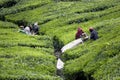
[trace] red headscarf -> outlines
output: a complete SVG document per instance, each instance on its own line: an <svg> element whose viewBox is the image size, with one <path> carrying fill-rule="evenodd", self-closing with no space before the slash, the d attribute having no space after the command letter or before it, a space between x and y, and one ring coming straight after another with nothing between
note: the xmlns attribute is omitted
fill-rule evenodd
<svg viewBox="0 0 120 80"><path fill-rule="evenodd" d="M81 33L84 33L82 29L83 28L78 28L76 35L76 39L81 38L79 37L83 34Z"/></svg>

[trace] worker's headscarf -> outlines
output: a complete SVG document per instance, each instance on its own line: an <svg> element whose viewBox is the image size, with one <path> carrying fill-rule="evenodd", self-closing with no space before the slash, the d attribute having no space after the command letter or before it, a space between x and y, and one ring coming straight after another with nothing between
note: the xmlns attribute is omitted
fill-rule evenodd
<svg viewBox="0 0 120 80"><path fill-rule="evenodd" d="M89 30L91 32L95 29L92 27L90 27Z"/></svg>
<svg viewBox="0 0 120 80"><path fill-rule="evenodd" d="M77 31L77 33L80 33L78 34L82 33L83 33L83 32L82 28L79 27Z"/></svg>

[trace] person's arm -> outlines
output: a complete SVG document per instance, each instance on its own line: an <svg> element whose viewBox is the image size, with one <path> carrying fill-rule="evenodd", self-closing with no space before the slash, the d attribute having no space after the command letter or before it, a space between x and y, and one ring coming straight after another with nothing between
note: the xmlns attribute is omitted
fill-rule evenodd
<svg viewBox="0 0 120 80"><path fill-rule="evenodd" d="M94 39L94 34L95 33L91 32L90 39Z"/></svg>

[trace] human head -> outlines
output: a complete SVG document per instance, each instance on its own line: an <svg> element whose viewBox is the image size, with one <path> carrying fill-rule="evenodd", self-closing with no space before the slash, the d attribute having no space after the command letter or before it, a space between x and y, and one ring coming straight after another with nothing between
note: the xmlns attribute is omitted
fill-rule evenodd
<svg viewBox="0 0 120 80"><path fill-rule="evenodd" d="M82 28L78 27L78 31L82 31Z"/></svg>
<svg viewBox="0 0 120 80"><path fill-rule="evenodd" d="M38 25L38 22L35 22L34 25Z"/></svg>
<svg viewBox="0 0 120 80"><path fill-rule="evenodd" d="M76 32L81 33L82 32L83 33L85 32L81 29L83 28L78 27L78 31Z"/></svg>
<svg viewBox="0 0 120 80"><path fill-rule="evenodd" d="M20 29L24 29L24 25L23 27L21 24Z"/></svg>
<svg viewBox="0 0 120 80"><path fill-rule="evenodd" d="M90 27L89 30L91 32L95 29L92 27Z"/></svg>

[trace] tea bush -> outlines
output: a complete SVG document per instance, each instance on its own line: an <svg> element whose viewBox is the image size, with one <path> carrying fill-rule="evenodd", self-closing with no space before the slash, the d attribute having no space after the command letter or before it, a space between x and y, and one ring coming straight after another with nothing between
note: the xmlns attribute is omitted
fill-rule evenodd
<svg viewBox="0 0 120 80"><path fill-rule="evenodd" d="M13 23L0 21L0 56L0 68L1 66L0 74L0 78L1 80L6 79L14 79L18 80L25 79L32 79L47 80L45 79L54 80L60 80L60 77L55 76L56 74L56 70L55 66L56 62L56 57L55 59L53 47L52 38L46 35L42 36L30 36L20 33L18 33L18 26L14 24Z"/></svg>
<svg viewBox="0 0 120 80"><path fill-rule="evenodd" d="M81 80L79 79L88 80L112 80L114 79L119 80L120 76L119 62L120 56L119 54L120 50L119 43L120 43L119 39L120 31L119 33L120 27L120 5L119 7L120 1L118 0L79 0L75 1L71 0L21 0L15 0L15 5L4 7L4 4L11 0L0 0L1 7L0 8L0 19L3 21L0 21L0 69L1 67L0 74L0 79L14 79L18 80L25 79L51 80L61 80L61 78L56 75L56 69L55 67L56 63L56 59L53 53L59 51L63 46L75 39L75 34L79 26L89 35L89 27L94 27L98 31L99 39L95 41L89 40L78 46L63 53L61 57L65 64L63 71L65 80ZM22 24L32 24L37 21L40 28L40 35L35 36L31 36L24 34L18 32L18 26Z"/></svg>
<svg viewBox="0 0 120 80"><path fill-rule="evenodd" d="M40 7L43 5L47 4L48 3L52 1L50 0L43 0L45 1L41 0L28 0L30 1L26 0L15 0L16 2L15 6L9 8L5 7L2 7L0 12L0 16L1 15L14 14L20 12L28 10L31 10L35 8ZM12 0L7 0L10 1ZM2 2L3 2L3 1L2 0ZM6 0L6 2L7 2L7 1ZM6 4L6 3L5 2L5 4Z"/></svg>

